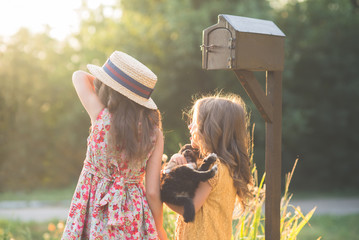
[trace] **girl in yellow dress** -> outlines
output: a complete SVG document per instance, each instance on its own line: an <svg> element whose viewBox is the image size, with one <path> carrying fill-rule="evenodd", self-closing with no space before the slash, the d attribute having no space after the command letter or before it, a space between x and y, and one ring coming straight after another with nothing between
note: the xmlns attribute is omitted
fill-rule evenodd
<svg viewBox="0 0 359 240"><path fill-rule="evenodd" d="M252 185L252 178L250 170L250 162L248 150L249 142L249 138L247 126L248 122L248 118L244 102L238 95L228 95L204 97L196 101L190 112L191 120L189 127L191 135L191 145L199 149L201 154L205 156L210 153L216 153L218 157L217 163L218 167L218 172L213 178L206 182L201 182L196 192L194 199L194 204L196 213L194 222L185 223L183 217L183 206L168 205L171 209L180 214L176 223L176 234L175 239L180 240L197 239L195 240L204 239L208 240L213 239L224 240L231 239L232 231L232 216L236 200L236 196L244 208L247 199L251 196L250 189ZM170 161L174 161L178 164L186 164L185 158L181 154L176 154L172 156Z"/></svg>

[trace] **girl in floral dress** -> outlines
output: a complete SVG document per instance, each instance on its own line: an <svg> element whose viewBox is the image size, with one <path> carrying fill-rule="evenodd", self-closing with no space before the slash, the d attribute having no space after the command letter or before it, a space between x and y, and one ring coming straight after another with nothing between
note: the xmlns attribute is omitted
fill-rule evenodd
<svg viewBox="0 0 359 240"><path fill-rule="evenodd" d="M157 80L156 75L144 65L132 57L122 52L115 51L102 67L88 64L88 69L92 74L77 70L73 75L73 83L79 97L91 120L91 131L87 141L87 151L84 163L72 201L62 239L157 239L168 239L163 227L162 204L160 197L160 178L161 160L163 152L163 136L161 128L161 117L156 105L150 97ZM145 187L143 183L145 179Z"/></svg>
<svg viewBox="0 0 359 240"><path fill-rule="evenodd" d="M247 199L251 197L252 179L250 168L250 163L248 149L247 115L244 103L238 95L231 94L229 95L218 95L206 97L197 100L192 108L190 115L191 121L189 126L191 137L191 145L199 149L201 154L205 156L210 153L216 153L218 157L217 163L218 169L217 174L212 178L205 182L201 182L196 192L193 200L196 213L195 218L193 222L185 223L183 217L183 206L168 205L168 206L181 215L177 218L175 240L182 240L192 239L201 240L230 240L232 233L232 217L236 199L244 206ZM170 161L174 161L178 164L183 164L187 162L181 154L174 154Z"/></svg>

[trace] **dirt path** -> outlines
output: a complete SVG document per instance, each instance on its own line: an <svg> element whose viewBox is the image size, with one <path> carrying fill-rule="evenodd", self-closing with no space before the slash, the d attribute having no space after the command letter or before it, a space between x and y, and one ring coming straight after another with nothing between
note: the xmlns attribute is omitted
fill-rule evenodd
<svg viewBox="0 0 359 240"><path fill-rule="evenodd" d="M70 204L67 200L61 203L53 204L38 202L0 202L0 219L17 219L23 221L48 221L54 219L59 219L66 220ZM359 197L354 197L352 198L323 198L300 200L295 200L291 201L291 205L295 206L299 206L305 214L315 207L317 207L316 211L314 215L330 214L335 215L343 215L359 213Z"/></svg>
<svg viewBox="0 0 359 240"><path fill-rule="evenodd" d="M312 208L317 207L314 215L332 214L333 215L346 215L350 214L359 213L359 197L346 198L320 198L314 199L296 200L290 201L291 205L295 206L299 206L304 213L308 213Z"/></svg>
<svg viewBox="0 0 359 240"><path fill-rule="evenodd" d="M26 221L39 221L37 222L45 221L54 220L52 219L66 220L70 205L70 201L51 202L35 201L4 201L0 203L0 219L8 219Z"/></svg>
<svg viewBox="0 0 359 240"><path fill-rule="evenodd" d="M36 222L49 221L54 219L65 220L66 220L69 208L67 207L39 207L35 208L30 208L8 209L0 209L0 219L9 219L13 220L30 221L38 221Z"/></svg>

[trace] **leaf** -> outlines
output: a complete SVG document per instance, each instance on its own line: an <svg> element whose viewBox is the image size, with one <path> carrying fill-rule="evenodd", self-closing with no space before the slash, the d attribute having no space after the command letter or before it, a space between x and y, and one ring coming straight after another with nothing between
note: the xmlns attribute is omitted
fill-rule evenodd
<svg viewBox="0 0 359 240"><path fill-rule="evenodd" d="M303 219L298 226L294 229L292 231L290 235L290 238L288 239L295 239L296 237L304 226L306 225L314 213L316 209L317 208L313 208Z"/></svg>

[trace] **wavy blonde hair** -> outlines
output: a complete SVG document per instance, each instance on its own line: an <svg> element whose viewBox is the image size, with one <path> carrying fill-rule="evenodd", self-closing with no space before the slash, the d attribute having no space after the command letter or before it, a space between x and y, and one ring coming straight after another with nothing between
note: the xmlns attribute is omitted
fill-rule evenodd
<svg viewBox="0 0 359 240"><path fill-rule="evenodd" d="M206 155L213 152L217 154L221 162L225 164L229 170L241 204L244 208L246 205L246 200L252 197L251 191L253 184L253 179L251 173L251 166L249 154L249 149L250 139L248 129L249 119L244 101L239 96L232 94L220 94L204 97L196 100L188 116L190 116L190 121L196 121L197 128L192 136L195 140L199 148L202 155Z"/></svg>
<svg viewBox="0 0 359 240"><path fill-rule="evenodd" d="M110 147L119 151L125 151L127 158L131 161L142 161L153 147L153 138L156 133L156 129L161 130L162 126L160 110L149 109L136 103L104 84L96 78L94 84L96 92L102 102L111 114L111 126L109 131L110 135L109 140Z"/></svg>

